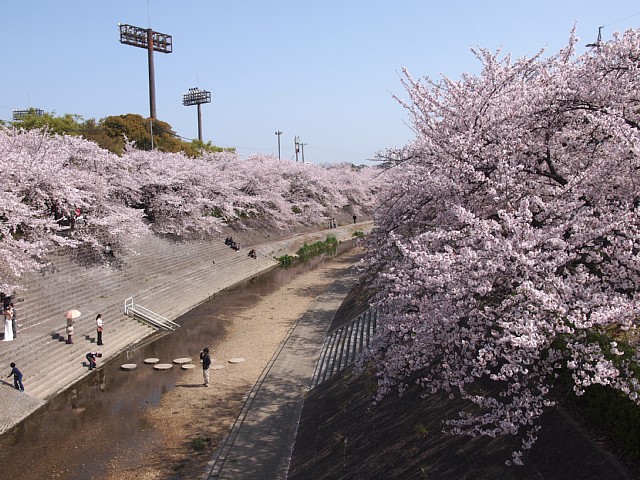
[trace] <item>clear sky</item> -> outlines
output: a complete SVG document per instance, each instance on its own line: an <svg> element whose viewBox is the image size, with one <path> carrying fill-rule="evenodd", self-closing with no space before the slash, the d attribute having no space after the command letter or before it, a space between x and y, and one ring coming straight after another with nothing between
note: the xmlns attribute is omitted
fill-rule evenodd
<svg viewBox="0 0 640 480"><path fill-rule="evenodd" d="M580 48L596 39L599 26L604 25L603 40L609 40L613 32L640 27L640 4L637 0L445 1L415 0L178 0L0 0L0 31L4 39L0 57L0 120L11 120L13 109L36 107L48 112L80 114L85 119L132 113L149 116L147 51L119 43L118 23L129 24L173 35L173 54L155 53L157 117L171 124L176 132L187 139L197 138L197 109L182 106L182 95L192 86L212 91L213 102L202 106L204 140L221 146L234 147L244 156L253 153L278 154L276 130L281 131L281 158L293 160L295 135L304 145L305 160L320 163L347 161L360 164L386 148L403 146L413 138L406 113L390 96L404 93L398 76L403 66L415 77L444 75L456 78L463 72L479 73L479 64L469 49L478 46L510 53L515 57L530 56L542 48L553 54L566 43L572 26L576 21Z"/></svg>

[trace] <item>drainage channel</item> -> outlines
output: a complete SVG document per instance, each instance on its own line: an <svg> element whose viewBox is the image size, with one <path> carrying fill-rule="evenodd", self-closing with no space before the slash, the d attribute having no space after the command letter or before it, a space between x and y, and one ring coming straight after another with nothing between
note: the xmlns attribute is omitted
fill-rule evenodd
<svg viewBox="0 0 640 480"><path fill-rule="evenodd" d="M142 343L127 350L53 399L13 429L0 436L0 462L3 478L37 479L50 478L65 479L98 478L112 458L132 450L149 449L162 440L144 419L144 411L158 404L163 394L173 389L183 372L178 368L159 373L151 368L142 368L145 358L156 357L168 362L175 358L190 356L197 362L197 353L203 348L203 338L210 346L224 338L225 320L230 314L252 306L264 295L268 294L287 284L298 275L314 269L327 258L318 257L286 269L276 268L220 293L177 319L181 327L174 332L157 334ZM135 363L139 366L134 377L119 369L123 363ZM351 248L351 241L340 245L338 254Z"/></svg>

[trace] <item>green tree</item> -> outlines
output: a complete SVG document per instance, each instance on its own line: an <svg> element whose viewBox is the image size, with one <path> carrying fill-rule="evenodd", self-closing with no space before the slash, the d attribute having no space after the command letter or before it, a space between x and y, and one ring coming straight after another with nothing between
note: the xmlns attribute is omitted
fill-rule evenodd
<svg viewBox="0 0 640 480"><path fill-rule="evenodd" d="M153 129L153 145L155 149L166 152L182 152L193 158L202 156L206 152L214 153L224 151L235 152L235 148L225 148L216 146L209 142L205 143L198 140L184 141L176 134L169 123L157 119L152 122L138 114L127 114L103 117L99 122L94 119L84 120L80 115L67 113L62 116L56 116L54 112L38 115L34 109L21 119L9 123L15 127L27 130L47 128L50 133L55 134L80 135L87 139L95 142L101 147L119 155L124 152L125 144L127 140L134 143L137 149L151 150L150 130Z"/></svg>
<svg viewBox="0 0 640 480"><path fill-rule="evenodd" d="M12 125L18 128L22 128L26 130L46 128L52 133L57 134L70 134L68 135L80 134L82 118L80 115L66 113L61 116L56 116L54 112L48 112L38 116L34 108L29 113L20 119L13 121Z"/></svg>
<svg viewBox="0 0 640 480"><path fill-rule="evenodd" d="M115 140L118 147L117 153L121 153L124 148L125 142L125 137L130 141L134 142L137 148L147 150L151 150L150 130L153 129L153 138L154 148L167 152L178 152L183 150L183 146L181 141L168 123L157 119L150 122L150 118L145 118L137 114L125 114L117 116L109 116L104 118L100 121L100 125L108 136Z"/></svg>
<svg viewBox="0 0 640 480"><path fill-rule="evenodd" d="M119 155L123 153L124 147L124 142L120 136L120 140L116 137L110 136L106 130L101 124L94 119L89 119L82 123L80 127L80 134L85 138L96 143L103 148Z"/></svg>
<svg viewBox="0 0 640 480"><path fill-rule="evenodd" d="M202 156L205 153L210 153L229 152L234 153L236 149L232 147L220 147L213 144L210 141L206 143L197 139L195 139L190 142L183 142L184 146L183 151L189 156L194 158Z"/></svg>

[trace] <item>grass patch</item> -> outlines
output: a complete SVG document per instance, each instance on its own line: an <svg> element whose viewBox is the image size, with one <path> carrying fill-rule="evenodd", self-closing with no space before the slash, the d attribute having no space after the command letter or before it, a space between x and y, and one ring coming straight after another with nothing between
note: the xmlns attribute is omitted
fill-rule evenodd
<svg viewBox="0 0 640 480"><path fill-rule="evenodd" d="M329 235L324 241L320 241L310 244L305 243L296 253L296 256L285 255L280 257L275 257L281 267L289 267L296 261L305 261L309 259L325 253L334 253L336 250L339 243L335 236Z"/></svg>
<svg viewBox="0 0 640 480"><path fill-rule="evenodd" d="M419 437L424 438L428 435L429 431L427 427L427 426L422 423L417 423L419 424L415 425L414 430L415 434Z"/></svg>
<svg viewBox="0 0 640 480"><path fill-rule="evenodd" d="M326 237L325 241L320 241L310 244L305 243L296 253L298 258L303 261L325 253L331 253L335 251L339 242L338 241L335 236L331 235Z"/></svg>
<svg viewBox="0 0 640 480"><path fill-rule="evenodd" d="M197 438L192 439L192 445L193 449L197 451L201 451L208 447L209 441L209 439L204 439L199 437Z"/></svg>
<svg viewBox="0 0 640 480"><path fill-rule="evenodd" d="M277 257L276 259L281 267L290 267L296 259L292 256L288 255L283 255L285 256Z"/></svg>

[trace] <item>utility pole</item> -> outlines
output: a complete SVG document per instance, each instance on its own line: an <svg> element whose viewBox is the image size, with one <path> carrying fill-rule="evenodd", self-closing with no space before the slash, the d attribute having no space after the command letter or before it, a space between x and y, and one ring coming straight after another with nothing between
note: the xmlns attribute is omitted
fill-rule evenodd
<svg viewBox="0 0 640 480"><path fill-rule="evenodd" d="M295 151L296 163L298 163L298 159L299 147L300 143L299 142L299 138L300 137L296 136L294 138Z"/></svg>
<svg viewBox="0 0 640 480"><path fill-rule="evenodd" d="M275 132L276 137L277 135L278 149L278 158L280 161L281 157L280 138L280 136L283 132L278 130L278 131Z"/></svg>
<svg viewBox="0 0 640 480"><path fill-rule="evenodd" d="M596 42L594 43L587 44L586 47L594 48L598 49L602 47L603 44L602 39L601 32L604 27L605 26L600 26L598 29L598 34Z"/></svg>
<svg viewBox="0 0 640 480"><path fill-rule="evenodd" d="M306 145L306 143L300 143L302 156L301 159L302 157L302 161L303 165L305 163L304 156L304 145Z"/></svg>

